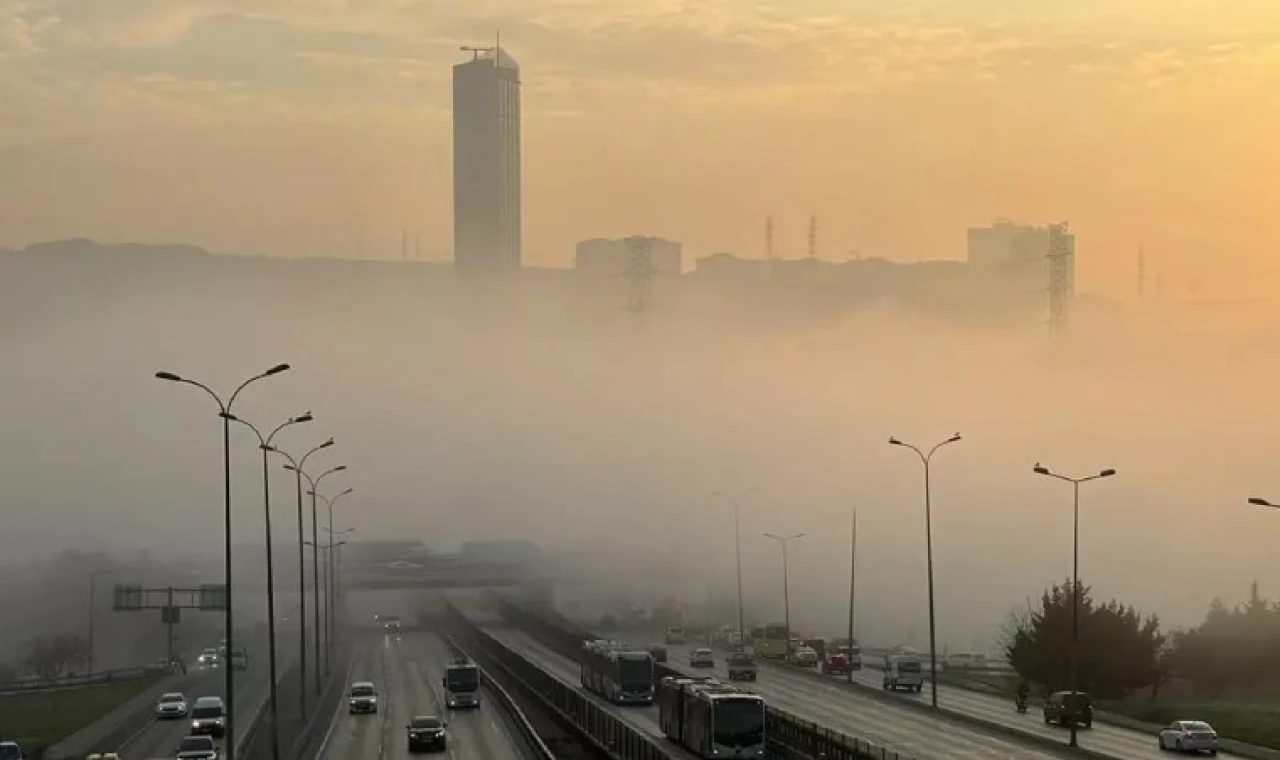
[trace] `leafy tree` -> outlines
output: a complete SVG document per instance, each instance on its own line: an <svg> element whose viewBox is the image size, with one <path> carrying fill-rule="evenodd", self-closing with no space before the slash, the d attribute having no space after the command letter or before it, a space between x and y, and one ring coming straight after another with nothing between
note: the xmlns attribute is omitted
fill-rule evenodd
<svg viewBox="0 0 1280 760"><path fill-rule="evenodd" d="M60 677L87 663L88 655L87 644L83 638L75 634L61 634L53 636L39 637L29 642L24 662L37 677L48 679Z"/></svg>
<svg viewBox="0 0 1280 760"><path fill-rule="evenodd" d="M1229 608L1219 599L1213 600L1202 624L1195 628L1175 635L1170 660L1170 670L1190 683L1199 693L1217 698L1229 690L1257 693L1269 687L1280 673L1280 606L1261 597L1255 581L1251 587L1248 599L1234 609Z"/></svg>
<svg viewBox="0 0 1280 760"><path fill-rule="evenodd" d="M1161 654L1167 638L1160 632L1158 617L1143 617L1136 609L1114 600L1099 604L1092 598L1089 588L1081 584L1079 588L1079 689L1104 698L1124 697L1140 688L1156 684L1161 678ZM1052 690L1069 689L1073 602L1069 580L1044 591L1037 605L1030 604L1012 613L1003 633L1005 653L1016 672L1023 678Z"/></svg>

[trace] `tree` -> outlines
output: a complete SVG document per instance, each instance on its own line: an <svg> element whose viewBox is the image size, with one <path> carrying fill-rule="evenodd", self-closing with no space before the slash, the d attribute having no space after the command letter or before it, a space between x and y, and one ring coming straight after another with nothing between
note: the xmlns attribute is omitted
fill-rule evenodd
<svg viewBox="0 0 1280 760"><path fill-rule="evenodd" d="M28 642L24 664L38 677L46 679L58 678L87 663L88 655L87 645L84 639L76 634L58 634L60 635L40 637Z"/></svg>
<svg viewBox="0 0 1280 760"><path fill-rule="evenodd" d="M1093 600L1089 588L1081 584L1079 588L1079 688L1098 697L1123 698L1137 689L1155 684L1160 678L1161 654L1166 638L1160 631L1158 617L1143 617L1136 609L1114 600L1099 604ZM1028 604L1012 613L1003 633L1005 653L1016 672L1023 678L1052 690L1068 689L1071 681L1070 662L1073 602L1069 580L1044 591L1038 605Z"/></svg>
<svg viewBox="0 0 1280 760"><path fill-rule="evenodd" d="M1269 686L1280 673L1280 607L1261 597L1255 581L1251 586L1248 600L1232 610L1219 599L1213 599L1202 625L1176 635L1169 665L1172 671L1188 681L1199 693L1217 698L1230 689L1254 693Z"/></svg>

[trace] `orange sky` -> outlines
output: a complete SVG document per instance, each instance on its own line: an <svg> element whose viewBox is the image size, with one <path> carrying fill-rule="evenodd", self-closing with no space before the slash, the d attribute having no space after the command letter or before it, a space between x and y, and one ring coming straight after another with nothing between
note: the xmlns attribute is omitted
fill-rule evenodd
<svg viewBox="0 0 1280 760"><path fill-rule="evenodd" d="M490 0L462 4L423 0L0 0L0 246L79 234L107 240L184 241L224 251L397 257L402 226L420 232L424 251L445 256L451 244L449 66L461 59L456 46L489 38L495 26L524 69L526 261L565 266L577 238L644 232L681 239L692 256L723 249L759 256L764 216L774 215L779 248L802 251L808 214L819 216L819 253L835 259L853 250L893 258L960 257L966 226L1002 217L1041 222L1068 218L1077 232L1082 286L1124 295L1131 290L1135 249L1145 242L1152 273L1164 273L1174 293L1198 282L1205 297L1263 289L1280 239L1269 213L1279 207L1280 7L1272 0L1045 0L1032 4L998 0Z"/></svg>

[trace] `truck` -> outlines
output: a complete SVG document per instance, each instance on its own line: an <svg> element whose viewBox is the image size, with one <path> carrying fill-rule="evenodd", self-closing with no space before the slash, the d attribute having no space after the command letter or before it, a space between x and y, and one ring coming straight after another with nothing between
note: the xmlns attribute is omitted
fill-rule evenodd
<svg viewBox="0 0 1280 760"><path fill-rule="evenodd" d="M635 648L622 643L593 641L585 646L581 664L580 678L582 687L619 705L652 705L655 694L655 675L653 655L648 650Z"/></svg>
<svg viewBox="0 0 1280 760"><path fill-rule="evenodd" d="M884 690L903 690L919 692L923 689L923 669L921 659L913 655L890 655L886 661L882 684Z"/></svg>
<svg viewBox="0 0 1280 760"><path fill-rule="evenodd" d="M658 685L659 724L664 735L700 758L764 758L766 748L766 702L761 696L712 679L667 676Z"/></svg>
<svg viewBox="0 0 1280 760"><path fill-rule="evenodd" d="M481 704L481 696L480 691L481 683L479 667L462 656L449 664L442 682L445 691L446 705L448 709L465 708L479 708Z"/></svg>
<svg viewBox="0 0 1280 760"><path fill-rule="evenodd" d="M742 652L735 652L730 655L727 662L728 676L730 680L743 680L756 681L758 673L758 666L749 654Z"/></svg>

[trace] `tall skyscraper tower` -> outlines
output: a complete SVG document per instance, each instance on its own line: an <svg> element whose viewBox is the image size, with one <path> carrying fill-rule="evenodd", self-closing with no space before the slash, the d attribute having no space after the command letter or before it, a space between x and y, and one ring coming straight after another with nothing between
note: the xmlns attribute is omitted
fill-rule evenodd
<svg viewBox="0 0 1280 760"><path fill-rule="evenodd" d="M521 266L521 159L519 66L507 53L497 45L483 48L465 47L461 49L473 54L472 60L453 66L454 263L458 269L489 272L514 270Z"/></svg>

